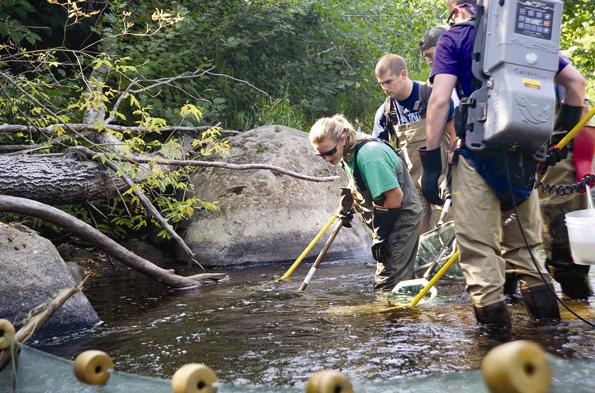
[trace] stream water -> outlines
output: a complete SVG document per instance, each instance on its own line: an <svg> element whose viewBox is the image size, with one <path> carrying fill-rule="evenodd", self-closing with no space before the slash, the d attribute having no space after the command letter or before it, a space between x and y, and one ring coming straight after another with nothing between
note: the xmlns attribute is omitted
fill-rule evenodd
<svg viewBox="0 0 595 393"><path fill-rule="evenodd" d="M373 263L358 261L323 262L304 294L295 293L310 264L303 263L290 282L275 285L272 280L284 272L288 266L273 265L229 271L229 280L216 284L207 284L195 290L172 291L133 271L93 278L84 291L104 323L90 331L75 336L52 338L31 343L36 347L61 357L72 358L86 349L99 349L111 355L116 370L167 378L185 363L198 362L209 365L223 382L236 385L257 384L272 386L300 386L313 372L323 369L340 369L351 377L365 381L381 381L479 368L484 355L499 342L479 334L461 281L454 280L438 282L438 296L432 303L391 313L378 313L387 304L372 291ZM539 327L531 324L521 303L512 305L513 339L532 339L559 358L595 358L595 331L563 311L564 321L555 327ZM583 302L571 302L572 306L583 316L593 318L593 307Z"/></svg>

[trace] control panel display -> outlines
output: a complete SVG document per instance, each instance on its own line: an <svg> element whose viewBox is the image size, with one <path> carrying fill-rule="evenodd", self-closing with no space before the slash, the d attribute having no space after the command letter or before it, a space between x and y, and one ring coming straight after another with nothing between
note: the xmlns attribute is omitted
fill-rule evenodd
<svg viewBox="0 0 595 393"><path fill-rule="evenodd" d="M552 36L552 22L554 11L554 4L547 2L527 0L528 1L519 1L517 4L515 33L543 39L550 40Z"/></svg>

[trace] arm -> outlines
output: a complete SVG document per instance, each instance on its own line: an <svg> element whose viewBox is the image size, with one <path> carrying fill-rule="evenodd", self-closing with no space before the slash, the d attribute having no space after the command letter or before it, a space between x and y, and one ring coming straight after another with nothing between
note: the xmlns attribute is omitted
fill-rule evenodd
<svg viewBox="0 0 595 393"><path fill-rule="evenodd" d="M565 87L565 91L564 104L577 107L582 107L584 104L586 84L585 78L583 76L572 64L567 64L555 77L555 83L559 84Z"/></svg>
<svg viewBox="0 0 595 393"><path fill-rule="evenodd" d="M403 197L403 193L400 187L399 187L388 190L383 193L384 199L380 203L375 201L373 205L391 209L396 208L400 208Z"/></svg>
<svg viewBox="0 0 595 393"><path fill-rule="evenodd" d="M455 75L447 74L437 74L434 78L432 93L428 105L426 117L426 137L427 149L430 150L439 147L447 120L450 103L450 98L453 90L456 84L457 78Z"/></svg>

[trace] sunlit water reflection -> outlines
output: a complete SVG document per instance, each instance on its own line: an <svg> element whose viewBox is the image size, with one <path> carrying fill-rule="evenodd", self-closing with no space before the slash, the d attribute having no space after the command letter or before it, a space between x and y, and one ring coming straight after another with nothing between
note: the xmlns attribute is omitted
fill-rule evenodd
<svg viewBox="0 0 595 393"><path fill-rule="evenodd" d="M117 370L168 378L184 363L197 362L208 364L225 383L242 384L287 385L301 384L315 371L322 369L339 369L360 380L377 381L479 368L481 360L487 351L499 343L477 333L471 308L460 281L439 281L438 296L433 303L388 314L377 313L386 303L372 291L373 264L359 261L324 262L304 294L295 293L308 268L304 262L290 283L274 284L273 279L283 273L288 266L267 266L231 271L229 280L218 284L207 284L198 289L186 291L172 291L134 272L96 278L87 285L86 293L104 323L92 331L72 337L50 339L35 343L36 348L71 359L86 349L99 349L111 354ZM539 327L531 325L521 304L512 305L513 338L537 340L548 351L562 358L595 358L594 332L577 319L566 319L556 327ZM583 316L592 317L593 308L584 303L573 304Z"/></svg>

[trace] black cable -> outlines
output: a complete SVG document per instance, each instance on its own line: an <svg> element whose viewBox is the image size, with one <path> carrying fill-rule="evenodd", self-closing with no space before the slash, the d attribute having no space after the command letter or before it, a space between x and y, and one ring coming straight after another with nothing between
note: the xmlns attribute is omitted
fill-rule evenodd
<svg viewBox="0 0 595 393"><path fill-rule="evenodd" d="M559 297L557 295L553 287L548 283L539 266L533 254L530 246L526 237L524 229L521 223L521 220L517 212L516 206L516 202L512 187L507 157L506 156L506 152L503 152L507 181L512 201L513 210L517 218L516 220L518 224L520 232L530 255L533 263L539 275L546 286L560 304L573 315L578 319L584 322L591 327L595 329L595 324L587 320L579 315L573 310Z"/></svg>

